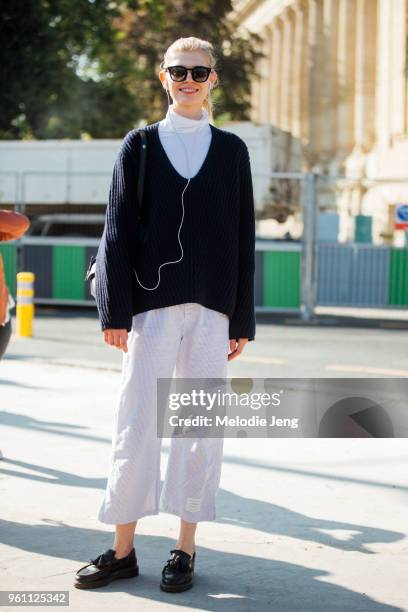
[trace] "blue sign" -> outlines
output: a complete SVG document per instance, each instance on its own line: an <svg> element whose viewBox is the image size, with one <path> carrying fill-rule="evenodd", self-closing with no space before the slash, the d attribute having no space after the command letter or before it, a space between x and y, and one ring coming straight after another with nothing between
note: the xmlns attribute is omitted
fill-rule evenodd
<svg viewBox="0 0 408 612"><path fill-rule="evenodd" d="M408 204L404 204L400 203L402 204L396 204L395 215L395 228L397 229L401 229L408 228Z"/></svg>

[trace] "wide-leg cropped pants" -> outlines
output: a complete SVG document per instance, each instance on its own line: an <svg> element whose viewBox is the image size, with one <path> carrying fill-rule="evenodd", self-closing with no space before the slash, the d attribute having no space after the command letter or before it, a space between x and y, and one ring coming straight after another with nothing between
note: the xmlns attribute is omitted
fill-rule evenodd
<svg viewBox="0 0 408 612"><path fill-rule="evenodd" d="M196 303L187 303L145 311L133 316L132 327L128 337L128 353L123 353L122 375L119 396L115 410L110 467L106 490L97 517L101 522L118 525L132 522L144 516L158 514L160 510L176 515L190 523L216 518L216 495L220 481L223 450L223 438L190 437L170 438L170 447L164 485L160 492L160 455L162 438L157 437L157 378L171 378L175 375L179 378L225 378L227 374L229 343L229 317L224 314Z"/></svg>

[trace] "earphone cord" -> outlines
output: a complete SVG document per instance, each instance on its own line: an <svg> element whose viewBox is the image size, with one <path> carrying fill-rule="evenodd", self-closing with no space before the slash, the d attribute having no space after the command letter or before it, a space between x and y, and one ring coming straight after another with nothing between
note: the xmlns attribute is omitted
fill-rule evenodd
<svg viewBox="0 0 408 612"><path fill-rule="evenodd" d="M159 286L160 282L160 271L163 266L168 265L173 263L177 263L182 260L183 256L183 249L182 244L180 238L180 233L184 218L184 194L190 182L191 178L191 174L190 169L188 152L182 139L179 135L173 124L170 111L168 114L171 126L172 124L173 131L177 136L181 142L184 148L186 154L186 158L188 170L188 174L189 178L187 183L183 190L181 198L183 212L181 221L178 232L178 240L182 251L181 257L177 260L162 263L159 267L158 270L159 279L157 284L151 288L144 286L140 281L137 274L136 270L134 269L135 274L138 282L141 287L147 290L155 290ZM170 107L170 98L169 93L167 87L166 89L169 105Z"/></svg>

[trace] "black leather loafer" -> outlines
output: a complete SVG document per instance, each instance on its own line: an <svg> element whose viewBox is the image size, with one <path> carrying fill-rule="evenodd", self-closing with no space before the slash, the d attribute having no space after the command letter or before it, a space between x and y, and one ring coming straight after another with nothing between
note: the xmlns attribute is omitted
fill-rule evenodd
<svg viewBox="0 0 408 612"><path fill-rule="evenodd" d="M95 559L89 559L90 563L84 566L76 572L74 586L81 589L91 589L106 585L116 579L134 577L139 575L139 569L134 547L127 556L119 559L115 559L115 550L110 548Z"/></svg>
<svg viewBox="0 0 408 612"><path fill-rule="evenodd" d="M171 592L178 592L186 590L193 586L195 555L195 551L192 556L180 549L172 549L170 558L167 561L162 571L162 578L160 584L161 590Z"/></svg>

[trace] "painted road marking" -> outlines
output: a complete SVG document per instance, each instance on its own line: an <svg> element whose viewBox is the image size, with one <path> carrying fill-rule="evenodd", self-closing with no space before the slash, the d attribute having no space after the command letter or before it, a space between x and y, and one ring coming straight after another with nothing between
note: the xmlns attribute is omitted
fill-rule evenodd
<svg viewBox="0 0 408 612"><path fill-rule="evenodd" d="M404 377L408 377L408 370L392 369L386 368L382 368L363 366L356 366L338 365L332 364L334 365L327 365L325 369L330 370L348 372L356 372L376 374L382 374L387 376Z"/></svg>
<svg viewBox="0 0 408 612"><path fill-rule="evenodd" d="M241 355L239 360L243 360L248 362L257 363L265 363L277 365L284 365L288 362L285 360L277 358L269 357L249 356Z"/></svg>

